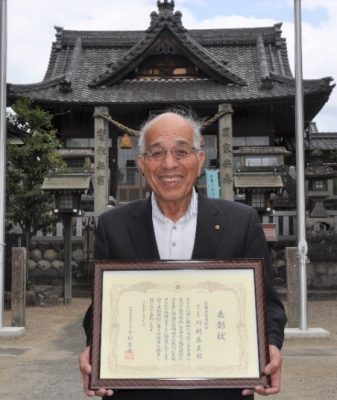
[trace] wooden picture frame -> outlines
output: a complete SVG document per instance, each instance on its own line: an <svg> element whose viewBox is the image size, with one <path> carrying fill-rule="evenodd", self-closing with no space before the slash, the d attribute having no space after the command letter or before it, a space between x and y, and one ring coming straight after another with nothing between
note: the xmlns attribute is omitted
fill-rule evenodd
<svg viewBox="0 0 337 400"><path fill-rule="evenodd" d="M93 294L93 310L91 356L92 369L90 388L94 390L102 387L108 389L170 389L223 388L252 388L258 385L270 385L269 378L262 373L269 360L269 351L267 335L264 286L263 261L256 259L237 259L235 260L183 261L100 261L95 263Z"/></svg>

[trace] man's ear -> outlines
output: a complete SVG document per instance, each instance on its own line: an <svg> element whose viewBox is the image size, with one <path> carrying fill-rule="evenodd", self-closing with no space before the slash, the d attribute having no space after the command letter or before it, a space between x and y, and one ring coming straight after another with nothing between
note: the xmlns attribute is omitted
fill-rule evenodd
<svg viewBox="0 0 337 400"><path fill-rule="evenodd" d="M144 157L142 155L138 155L137 158L137 165L141 172L144 174Z"/></svg>
<svg viewBox="0 0 337 400"><path fill-rule="evenodd" d="M199 177L202 171L203 166L205 162L206 155L204 151L199 151L198 154L199 165L198 168L199 168L198 173L198 177Z"/></svg>

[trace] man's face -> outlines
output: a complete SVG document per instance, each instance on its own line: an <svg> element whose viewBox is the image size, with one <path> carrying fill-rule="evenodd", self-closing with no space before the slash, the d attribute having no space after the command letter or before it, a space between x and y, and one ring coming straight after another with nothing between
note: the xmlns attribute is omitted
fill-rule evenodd
<svg viewBox="0 0 337 400"><path fill-rule="evenodd" d="M167 113L161 116L151 124L147 132L145 139L146 152L150 154L156 152L164 150L165 154L161 160L157 160L147 156L138 156L138 165L156 196L157 201L163 205L173 202L178 202L177 205L189 203L194 183L200 174L205 158L205 153L201 151L197 152L192 151L187 157L176 159L171 151L175 149L193 149L193 132L191 124L183 118L178 115Z"/></svg>

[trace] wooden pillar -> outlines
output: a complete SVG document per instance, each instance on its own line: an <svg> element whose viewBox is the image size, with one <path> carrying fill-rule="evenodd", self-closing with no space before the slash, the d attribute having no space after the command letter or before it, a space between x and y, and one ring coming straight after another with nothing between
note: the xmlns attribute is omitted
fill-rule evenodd
<svg viewBox="0 0 337 400"><path fill-rule="evenodd" d="M95 168L94 191L94 209L95 213L99 214L105 210L108 204L109 188L109 170L108 166L109 148L109 124L107 120L99 116L99 114L104 114L108 115L108 108L104 106L95 107L94 117L95 119L94 123L95 145Z"/></svg>
<svg viewBox="0 0 337 400"><path fill-rule="evenodd" d="M219 120L219 130L218 134L219 140L219 153L220 175L221 198L232 201L234 200L233 183L233 158L232 145L233 127L232 118L233 110L231 104L220 104L218 111L221 112L225 111L226 113Z"/></svg>
<svg viewBox="0 0 337 400"><path fill-rule="evenodd" d="M12 279L11 296L11 300L12 320L11 325L14 327L24 327L25 325L26 292L26 275L27 253L26 248L22 247L12 247Z"/></svg>

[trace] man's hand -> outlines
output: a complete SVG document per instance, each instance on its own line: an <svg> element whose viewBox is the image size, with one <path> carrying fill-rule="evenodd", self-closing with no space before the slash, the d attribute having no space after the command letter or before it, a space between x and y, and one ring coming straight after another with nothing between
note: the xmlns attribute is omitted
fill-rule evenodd
<svg viewBox="0 0 337 400"><path fill-rule="evenodd" d="M271 387L266 388L262 386L257 386L254 390L246 389L241 393L245 396L251 395L255 392L259 394L264 396L276 394L280 392L281 386L281 376L282 356L281 352L274 344L269 346L270 359L270 363L265 367L264 371L263 371L265 375L270 375L271 379Z"/></svg>
<svg viewBox="0 0 337 400"><path fill-rule="evenodd" d="M93 390L89 390L89 379L92 369L90 362L90 347L87 347L84 352L80 354L79 361L79 365L83 380L83 387L85 392L88 397L92 397L96 396L100 397L107 396L112 396L114 391L110 390L106 390L102 388L98 390L94 391Z"/></svg>

